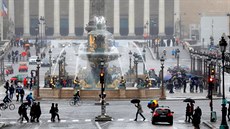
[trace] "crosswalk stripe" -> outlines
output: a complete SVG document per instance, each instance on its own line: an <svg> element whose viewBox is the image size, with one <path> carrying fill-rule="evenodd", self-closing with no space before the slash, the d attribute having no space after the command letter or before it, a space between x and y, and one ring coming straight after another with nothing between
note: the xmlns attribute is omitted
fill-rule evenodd
<svg viewBox="0 0 230 129"><path fill-rule="evenodd" d="M14 124L18 122L15 121L10 121L10 124Z"/></svg>
<svg viewBox="0 0 230 129"><path fill-rule="evenodd" d="M92 120L90 119L85 119L85 122L90 122Z"/></svg>
<svg viewBox="0 0 230 129"><path fill-rule="evenodd" d="M66 122L66 120L62 120L59 122Z"/></svg>
<svg viewBox="0 0 230 129"><path fill-rule="evenodd" d="M178 120L179 123L184 123L184 120Z"/></svg>
<svg viewBox="0 0 230 129"><path fill-rule="evenodd" d="M124 121L124 119L117 119L117 121Z"/></svg>
<svg viewBox="0 0 230 129"><path fill-rule="evenodd" d="M79 120L72 120L72 122L79 122Z"/></svg>
<svg viewBox="0 0 230 129"><path fill-rule="evenodd" d="M134 119L129 119L129 121L134 121Z"/></svg>
<svg viewBox="0 0 230 129"><path fill-rule="evenodd" d="M52 121L50 120L46 121L49 123Z"/></svg>

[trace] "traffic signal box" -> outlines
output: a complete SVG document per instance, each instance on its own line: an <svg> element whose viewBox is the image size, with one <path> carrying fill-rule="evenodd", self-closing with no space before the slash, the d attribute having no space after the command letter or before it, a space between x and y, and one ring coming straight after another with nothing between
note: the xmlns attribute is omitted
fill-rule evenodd
<svg viewBox="0 0 230 129"><path fill-rule="evenodd" d="M214 84L215 78L215 69L213 67L210 72L209 82L210 84Z"/></svg>
<svg viewBox="0 0 230 129"><path fill-rule="evenodd" d="M103 84L104 82L104 72L102 70L100 73L100 83Z"/></svg>

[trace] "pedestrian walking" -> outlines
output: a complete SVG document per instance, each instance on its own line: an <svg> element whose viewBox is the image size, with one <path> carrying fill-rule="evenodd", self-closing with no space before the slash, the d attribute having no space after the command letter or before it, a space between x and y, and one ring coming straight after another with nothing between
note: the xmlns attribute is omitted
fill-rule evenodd
<svg viewBox="0 0 230 129"><path fill-rule="evenodd" d="M31 107L30 114L30 120L31 122L35 122L35 118L36 106L36 102L34 102Z"/></svg>
<svg viewBox="0 0 230 129"><path fill-rule="evenodd" d="M51 122L55 122L55 110L54 103L52 103L51 108L49 113L51 114Z"/></svg>
<svg viewBox="0 0 230 129"><path fill-rule="evenodd" d="M10 89L9 87L10 97L11 101L13 98L14 91L15 89L13 85L11 83Z"/></svg>
<svg viewBox="0 0 230 129"><path fill-rule="evenodd" d="M41 115L41 110L40 103L39 101L36 105L35 112L35 117L37 122L39 122L39 119Z"/></svg>
<svg viewBox="0 0 230 129"><path fill-rule="evenodd" d="M16 100L18 103L19 100L20 88L19 86L16 86L16 91L15 89L16 95Z"/></svg>
<svg viewBox="0 0 230 129"><path fill-rule="evenodd" d="M8 94L9 86L10 88L9 80L7 80L4 87L6 90L6 92L4 93Z"/></svg>
<svg viewBox="0 0 230 129"><path fill-rule="evenodd" d="M21 87L20 90L20 94L21 100L20 100L22 104L23 102L23 100L25 93L24 89Z"/></svg>
<svg viewBox="0 0 230 129"><path fill-rule="evenodd" d="M183 92L186 93L187 82L185 77L182 82L183 84Z"/></svg>
<svg viewBox="0 0 230 129"><path fill-rule="evenodd" d="M7 57L8 57L8 62L10 62L11 56L10 52Z"/></svg>
<svg viewBox="0 0 230 129"><path fill-rule="evenodd" d="M186 117L185 121L190 123L190 122L192 119L192 114L193 116L192 112L192 108L190 104L188 103L187 102L186 111Z"/></svg>
<svg viewBox="0 0 230 129"><path fill-rule="evenodd" d="M59 114L58 111L59 113L58 105L56 102L55 107L55 115L54 120L57 115L57 118L59 122L60 120Z"/></svg>
<svg viewBox="0 0 230 129"><path fill-rule="evenodd" d="M25 118L28 123L29 121L29 119L27 115L27 110L26 106L22 103L18 110L18 113L20 117L19 120L21 120L21 122L22 122L24 118Z"/></svg>
<svg viewBox="0 0 230 129"><path fill-rule="evenodd" d="M135 117L134 121L137 121L138 115L139 113L143 119L143 121L145 121L145 117L141 114L143 113L142 107L140 103L136 103L135 106L136 108L137 106L136 119Z"/></svg>
<svg viewBox="0 0 230 129"><path fill-rule="evenodd" d="M200 108L198 107L197 107L194 112L192 121L193 125L195 128L196 129L200 129L200 125L201 117L202 113Z"/></svg>

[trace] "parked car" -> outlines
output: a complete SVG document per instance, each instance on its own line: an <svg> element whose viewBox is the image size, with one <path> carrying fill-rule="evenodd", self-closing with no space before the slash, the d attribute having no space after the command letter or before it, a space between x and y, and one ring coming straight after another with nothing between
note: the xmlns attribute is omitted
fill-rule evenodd
<svg viewBox="0 0 230 129"><path fill-rule="evenodd" d="M28 67L26 62L20 62L19 65L19 69L18 67L19 72L27 72L28 71Z"/></svg>
<svg viewBox="0 0 230 129"><path fill-rule="evenodd" d="M161 106L157 107L153 112L152 117L152 124L155 124L157 122L167 122L171 125L173 125L173 116L174 112L172 112L168 106Z"/></svg>
<svg viewBox="0 0 230 129"><path fill-rule="evenodd" d="M29 63L30 65L35 64L36 64L36 59L37 61L38 56L31 56L29 59Z"/></svg>
<svg viewBox="0 0 230 129"><path fill-rule="evenodd" d="M5 64L5 72L8 76L8 74L13 74L14 72L12 64Z"/></svg>
<svg viewBox="0 0 230 129"><path fill-rule="evenodd" d="M52 63L50 64L49 58L43 58L41 61L41 67L48 67L52 66Z"/></svg>

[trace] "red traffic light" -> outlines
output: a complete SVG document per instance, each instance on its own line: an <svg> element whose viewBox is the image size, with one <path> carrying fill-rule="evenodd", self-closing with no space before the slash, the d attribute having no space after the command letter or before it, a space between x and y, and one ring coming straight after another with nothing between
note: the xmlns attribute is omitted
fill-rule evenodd
<svg viewBox="0 0 230 129"><path fill-rule="evenodd" d="M214 78L209 78L209 82L214 82Z"/></svg>

